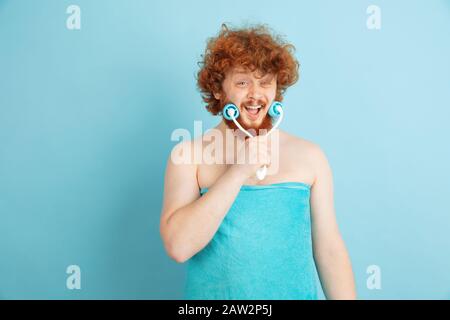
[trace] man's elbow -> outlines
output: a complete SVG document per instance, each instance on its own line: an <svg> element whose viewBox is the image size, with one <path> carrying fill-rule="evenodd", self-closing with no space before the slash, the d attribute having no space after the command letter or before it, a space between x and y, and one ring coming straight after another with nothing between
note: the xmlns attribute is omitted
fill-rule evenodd
<svg viewBox="0 0 450 320"><path fill-rule="evenodd" d="M176 262L182 264L180 263L185 263L190 258L189 255L186 254L177 250L166 250L168 254L168 256L174 260Z"/></svg>
<svg viewBox="0 0 450 320"><path fill-rule="evenodd" d="M190 255L178 245L166 240L164 243L165 249L169 257L178 263L183 263L190 259Z"/></svg>
<svg viewBox="0 0 450 320"><path fill-rule="evenodd" d="M175 239L169 233L167 229L167 225L161 222L160 230L160 234L163 241L165 250L169 257L178 263L183 263L190 259L192 255L189 250L189 248L183 245L180 245L180 241Z"/></svg>

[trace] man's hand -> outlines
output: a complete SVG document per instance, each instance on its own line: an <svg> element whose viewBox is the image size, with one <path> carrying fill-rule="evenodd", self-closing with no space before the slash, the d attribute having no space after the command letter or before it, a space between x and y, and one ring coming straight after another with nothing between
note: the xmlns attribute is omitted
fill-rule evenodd
<svg viewBox="0 0 450 320"><path fill-rule="evenodd" d="M241 175L246 179L251 177L255 175L257 170L264 166L269 166L271 161L270 146L267 136L256 136L246 139L245 141L241 146L237 153L236 162L231 168L237 172Z"/></svg>

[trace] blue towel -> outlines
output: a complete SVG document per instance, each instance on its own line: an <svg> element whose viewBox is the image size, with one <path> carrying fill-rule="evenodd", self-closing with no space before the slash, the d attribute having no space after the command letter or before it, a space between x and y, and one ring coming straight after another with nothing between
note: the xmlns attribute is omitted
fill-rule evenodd
<svg viewBox="0 0 450 320"><path fill-rule="evenodd" d="M184 294L184 299L207 299L211 300L256 299L317 299L317 283L312 248L310 210L310 185L298 182L287 182L265 185L244 185L211 241L199 252L187 261L187 275ZM201 189L201 195L205 193L208 189Z"/></svg>

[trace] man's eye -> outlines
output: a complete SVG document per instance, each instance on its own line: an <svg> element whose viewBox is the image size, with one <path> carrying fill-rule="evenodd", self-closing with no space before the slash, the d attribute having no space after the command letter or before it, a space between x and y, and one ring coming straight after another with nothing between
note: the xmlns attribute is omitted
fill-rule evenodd
<svg viewBox="0 0 450 320"><path fill-rule="evenodd" d="M246 84L246 82L244 81L240 81L236 83L238 84L236 85L242 86Z"/></svg>

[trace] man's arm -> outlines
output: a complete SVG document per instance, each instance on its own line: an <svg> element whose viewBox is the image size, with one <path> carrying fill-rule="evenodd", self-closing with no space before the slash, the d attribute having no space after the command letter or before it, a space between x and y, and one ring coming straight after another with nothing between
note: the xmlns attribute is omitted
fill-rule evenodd
<svg viewBox="0 0 450 320"><path fill-rule="evenodd" d="M204 196L200 197L197 179L197 165L193 163L189 164L175 164L169 157L166 170L163 206L160 224L160 232L167 252L171 258L180 263L184 262L194 255L209 243L216 232L238 193L243 182L242 176L235 170L227 170L209 190ZM176 153L178 148L183 148L183 144L189 143L193 151L193 142L183 142L174 147Z"/></svg>
<svg viewBox="0 0 450 320"><path fill-rule="evenodd" d="M270 160L266 139L259 137L254 137L246 140L238 152L238 162L229 167L225 173L210 187L207 193L200 197L197 176L197 166L192 160L190 164L176 164L169 158L166 171L163 206L160 225L160 231L166 250L171 257L178 262L184 262L190 258L206 246L213 237L238 194L242 185L248 177L254 175L257 169L264 165L268 165ZM194 150L194 143L201 143L201 141L193 142L182 142L176 146L173 152L177 153L183 146ZM248 163L239 159L245 158L248 150L250 159L257 159L255 163Z"/></svg>
<svg viewBox="0 0 450 320"><path fill-rule="evenodd" d="M332 172L325 154L318 146L314 145L312 152L312 161L314 165L316 177L311 189L311 198L312 234L314 257L323 289L327 299L356 299L356 292L351 264L349 256L342 238L340 234L336 219L334 207L333 184Z"/></svg>

